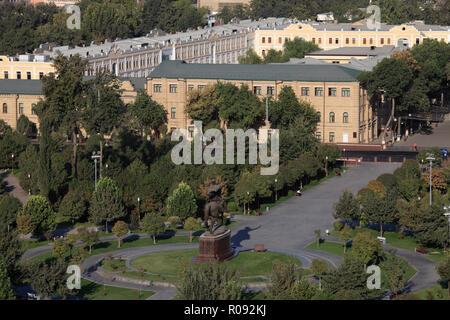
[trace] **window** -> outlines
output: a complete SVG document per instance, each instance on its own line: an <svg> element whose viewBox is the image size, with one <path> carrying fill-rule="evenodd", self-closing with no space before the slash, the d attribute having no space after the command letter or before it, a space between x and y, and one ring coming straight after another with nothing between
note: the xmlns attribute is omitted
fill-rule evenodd
<svg viewBox="0 0 450 320"><path fill-rule="evenodd" d="M373 45L371 44L373 44L373 39L371 37L369 40L369 44Z"/></svg>
<svg viewBox="0 0 450 320"><path fill-rule="evenodd" d="M330 132L329 135L329 141L330 143L334 143L335 141L335 134L334 132Z"/></svg>
<svg viewBox="0 0 450 320"><path fill-rule="evenodd" d="M44 73L43 72L39 72L39 79L42 79L44 75Z"/></svg>
<svg viewBox="0 0 450 320"><path fill-rule="evenodd" d="M312 43L315 43L316 41L316 39L314 38L312 38Z"/></svg>
<svg viewBox="0 0 450 320"><path fill-rule="evenodd" d="M332 44L332 38L329 38L329 44Z"/></svg>
<svg viewBox="0 0 450 320"><path fill-rule="evenodd" d="M349 44L349 38L346 38L345 41L346 44Z"/></svg>
<svg viewBox="0 0 450 320"><path fill-rule="evenodd" d="M349 121L348 113L346 112L344 112L343 115L343 123L348 123Z"/></svg>
<svg viewBox="0 0 450 320"><path fill-rule="evenodd" d="M342 96L345 97L349 97L350 95L350 88L342 88Z"/></svg>
<svg viewBox="0 0 450 320"><path fill-rule="evenodd" d="M170 91L170 93L177 93L177 84L171 84L169 85Z"/></svg>
<svg viewBox="0 0 450 320"><path fill-rule="evenodd" d="M262 43L265 43L265 37L262 37Z"/></svg>
<svg viewBox="0 0 450 320"><path fill-rule="evenodd" d="M335 38L335 44L338 44L339 42L339 38Z"/></svg>
<svg viewBox="0 0 450 320"><path fill-rule="evenodd" d="M315 135L318 140L321 140L321 132L316 132Z"/></svg>
<svg viewBox="0 0 450 320"><path fill-rule="evenodd" d="M198 89L200 92L204 90L206 86L204 85L198 85Z"/></svg>
<svg viewBox="0 0 450 320"><path fill-rule="evenodd" d="M17 75L17 79L21 79L21 72L19 71L15 74Z"/></svg>
<svg viewBox="0 0 450 320"><path fill-rule="evenodd" d="M188 85L188 91L193 91L194 89L194 85L190 84L192 85Z"/></svg>
<svg viewBox="0 0 450 320"><path fill-rule="evenodd" d="M310 91L309 87L302 87L301 90L301 95L304 96L308 96L310 95Z"/></svg>
<svg viewBox="0 0 450 320"><path fill-rule="evenodd" d="M337 92L336 88L329 88L328 93L329 96L336 96L336 90Z"/></svg>
<svg viewBox="0 0 450 320"><path fill-rule="evenodd" d="M265 54L265 50L262 50L262 54L264 57Z"/></svg>
<svg viewBox="0 0 450 320"><path fill-rule="evenodd" d="M316 87L315 90L315 96L323 96L323 88L319 87Z"/></svg>
<svg viewBox="0 0 450 320"><path fill-rule="evenodd" d="M353 132L353 138L357 138L357 132Z"/></svg>
<svg viewBox="0 0 450 320"><path fill-rule="evenodd" d="M317 118L318 122L321 122L321 112L317 112Z"/></svg>
<svg viewBox="0 0 450 320"><path fill-rule="evenodd" d="M356 38L352 38L352 44L356 44Z"/></svg>
<svg viewBox="0 0 450 320"><path fill-rule="evenodd" d="M271 43L272 42L272 38L270 37L268 37L268 43Z"/></svg>
<svg viewBox="0 0 450 320"><path fill-rule="evenodd" d="M366 38L363 38L363 44L366 44L367 43Z"/></svg>
<svg viewBox="0 0 450 320"><path fill-rule="evenodd" d="M177 108L173 107L171 109L171 119L176 119L176 109Z"/></svg>
<svg viewBox="0 0 450 320"><path fill-rule="evenodd" d="M285 37L285 42L288 41L289 41L289 37Z"/></svg>
<svg viewBox="0 0 450 320"><path fill-rule="evenodd" d="M267 89L267 95L269 96L273 96L274 94L274 87L272 86L268 86Z"/></svg>
<svg viewBox="0 0 450 320"><path fill-rule="evenodd" d="M159 93L162 92L162 85L160 84L155 84L153 85L154 91L155 93Z"/></svg>
<svg viewBox="0 0 450 320"><path fill-rule="evenodd" d="M188 132L190 133L188 133L190 138L193 138L194 134L194 126L193 128L192 126L188 128Z"/></svg>
<svg viewBox="0 0 450 320"><path fill-rule="evenodd" d="M27 80L31 80L31 72L27 72Z"/></svg>
<svg viewBox="0 0 450 320"><path fill-rule="evenodd" d="M7 113L8 111L7 103L3 103L3 113Z"/></svg>
<svg viewBox="0 0 450 320"><path fill-rule="evenodd" d="M318 43L321 44L321 38L318 38Z"/></svg>
<svg viewBox="0 0 450 320"><path fill-rule="evenodd" d="M387 38L387 44L390 44L391 43L391 39L389 38Z"/></svg>
<svg viewBox="0 0 450 320"><path fill-rule="evenodd" d="M384 38L380 38L380 44L382 44L383 46L384 42Z"/></svg>
<svg viewBox="0 0 450 320"><path fill-rule="evenodd" d="M8 71L4 71L4 79L8 79L9 77Z"/></svg>
<svg viewBox="0 0 450 320"><path fill-rule="evenodd" d="M19 103L19 114L23 114L24 112L24 104L23 103Z"/></svg>
<svg viewBox="0 0 450 320"><path fill-rule="evenodd" d="M420 38L416 38L416 44L419 44L420 42Z"/></svg>
<svg viewBox="0 0 450 320"><path fill-rule="evenodd" d="M330 123L334 123L335 121L335 114L334 112L330 112L329 117L329 121Z"/></svg>
<svg viewBox="0 0 450 320"><path fill-rule="evenodd" d="M254 89L253 90L254 94L259 95L261 95L261 86L254 86Z"/></svg>
<svg viewBox="0 0 450 320"><path fill-rule="evenodd" d="M278 39L278 43L281 44L282 42L282 37L279 37Z"/></svg>
<svg viewBox="0 0 450 320"><path fill-rule="evenodd" d="M35 111L36 107L36 104L32 104L31 109L32 115L36 115L36 109Z"/></svg>

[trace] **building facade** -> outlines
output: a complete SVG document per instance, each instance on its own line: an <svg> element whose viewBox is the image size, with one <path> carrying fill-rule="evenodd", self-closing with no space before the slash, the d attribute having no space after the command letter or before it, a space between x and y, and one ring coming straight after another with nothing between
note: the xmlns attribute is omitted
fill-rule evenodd
<svg viewBox="0 0 450 320"><path fill-rule="evenodd" d="M39 101L44 98L42 91L42 82L37 80L0 79L0 119L6 122L11 128L16 129L18 120L21 115L24 115L39 128L39 120L37 114L36 116L35 108ZM133 103L137 95L137 91L140 89L146 89L146 80L143 78L129 78L131 79L122 78L120 88L122 101L126 104Z"/></svg>
<svg viewBox="0 0 450 320"><path fill-rule="evenodd" d="M197 0L197 7L200 8L206 8L210 10L212 12L219 12L223 7L228 6L232 6L240 4L245 5L250 5L251 0Z"/></svg>
<svg viewBox="0 0 450 320"><path fill-rule="evenodd" d="M25 55L19 55L18 57L14 57L0 56L0 79L36 80L41 79L45 75L55 71L52 62L48 56L42 55L33 55L27 54Z"/></svg>
<svg viewBox="0 0 450 320"><path fill-rule="evenodd" d="M59 52L68 57L77 54L90 62L86 75L94 75L100 70L107 70L120 77L147 77L155 67L165 60L183 60L190 63L221 64L237 64L239 56L244 55L247 50L253 47L254 31L258 29L262 29L286 26L290 24L291 20L283 18L271 18L258 21L244 20L218 26L201 28L185 32L173 34L167 34L161 31L155 30L143 37L100 43L93 43L89 46L78 47L41 45L35 52L53 57Z"/></svg>
<svg viewBox="0 0 450 320"><path fill-rule="evenodd" d="M450 42L450 26L427 25L419 21L410 24L394 25L388 25L382 22L379 29L369 28L365 20L353 23L294 23L285 28L268 29L255 31L255 50L261 57L271 49L282 50L284 43L288 40L292 40L297 37L315 43L322 49L327 50L345 47L366 47L392 45L399 47L410 47L422 43L425 38L434 39L440 41Z"/></svg>
<svg viewBox="0 0 450 320"><path fill-rule="evenodd" d="M315 109L319 119L316 136L321 142L342 143L369 143L376 137L378 132L376 115L369 104L366 91L361 88L357 79L359 71L332 64L324 65L237 65L239 66L190 64L180 61L166 61L157 67L147 79L147 92L156 101L165 107L169 117L168 130L187 129L192 134L194 129L193 122L188 116L185 111L189 91L202 89L207 85L222 81L230 82L236 85L246 85L256 94L263 98L267 95L271 95L276 99L283 86L291 86L299 99L310 102Z"/></svg>

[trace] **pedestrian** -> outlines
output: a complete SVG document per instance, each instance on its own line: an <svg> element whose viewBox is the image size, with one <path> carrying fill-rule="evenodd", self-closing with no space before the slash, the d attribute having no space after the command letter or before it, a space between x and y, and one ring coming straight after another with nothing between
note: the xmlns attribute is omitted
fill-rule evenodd
<svg viewBox="0 0 450 320"><path fill-rule="evenodd" d="M414 151L417 151L417 145L418 144L414 143Z"/></svg>

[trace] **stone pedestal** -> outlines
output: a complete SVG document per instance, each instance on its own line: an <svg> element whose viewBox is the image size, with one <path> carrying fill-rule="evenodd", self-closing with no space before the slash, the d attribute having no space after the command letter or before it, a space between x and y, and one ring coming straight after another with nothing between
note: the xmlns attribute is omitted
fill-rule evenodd
<svg viewBox="0 0 450 320"><path fill-rule="evenodd" d="M212 235L206 232L201 235L199 239L199 252L198 256L193 260L196 262L220 262L225 261L231 259L234 255L234 251L231 247L230 243L230 239L231 231L227 230L226 232L218 235Z"/></svg>

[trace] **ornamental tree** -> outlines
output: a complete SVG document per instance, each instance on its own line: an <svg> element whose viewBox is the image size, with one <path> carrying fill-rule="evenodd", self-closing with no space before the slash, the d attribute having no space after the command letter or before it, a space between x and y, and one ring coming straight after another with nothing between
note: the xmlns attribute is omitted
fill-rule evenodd
<svg viewBox="0 0 450 320"><path fill-rule="evenodd" d="M112 230L112 231L114 234L118 239L118 248L120 248L120 242L122 238L128 234L128 226L125 222L121 221L117 221L114 226Z"/></svg>
<svg viewBox="0 0 450 320"><path fill-rule="evenodd" d="M7 194L7 195L2 196L0 199L0 224L3 224L7 226L8 232L10 231L10 228L16 220L17 218L17 212L21 209L21 205L20 201L16 198Z"/></svg>
<svg viewBox="0 0 450 320"><path fill-rule="evenodd" d="M22 209L19 213L19 216L27 215L32 217L32 223L34 227L32 232L36 235L47 234L51 233L55 229L56 223L56 214L51 207L47 199L42 196L31 196L25 204Z"/></svg>
<svg viewBox="0 0 450 320"><path fill-rule="evenodd" d="M144 217L142 221L142 228L144 232L148 234L153 236L153 243L156 244L156 239L157 235L164 232L165 230L164 218L160 215L155 213L147 213Z"/></svg>
<svg viewBox="0 0 450 320"><path fill-rule="evenodd" d="M167 202L167 211L169 216L179 216L183 221L189 217L195 216L197 209L197 205L194 194L188 184L181 182L175 190L174 189L173 195L168 197Z"/></svg>

